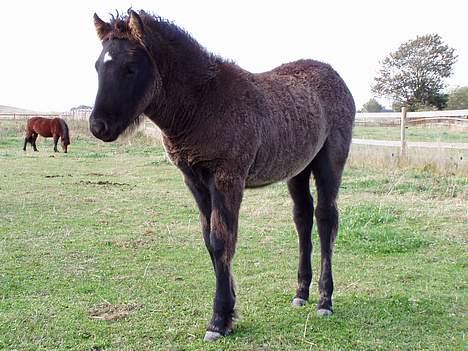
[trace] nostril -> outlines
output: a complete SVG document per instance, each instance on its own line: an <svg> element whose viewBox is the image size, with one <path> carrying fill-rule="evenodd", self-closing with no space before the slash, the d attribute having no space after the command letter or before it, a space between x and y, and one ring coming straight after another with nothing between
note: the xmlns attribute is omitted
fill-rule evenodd
<svg viewBox="0 0 468 351"><path fill-rule="evenodd" d="M97 137L105 135L107 131L107 126L105 122L101 120L93 120L91 124L91 132Z"/></svg>

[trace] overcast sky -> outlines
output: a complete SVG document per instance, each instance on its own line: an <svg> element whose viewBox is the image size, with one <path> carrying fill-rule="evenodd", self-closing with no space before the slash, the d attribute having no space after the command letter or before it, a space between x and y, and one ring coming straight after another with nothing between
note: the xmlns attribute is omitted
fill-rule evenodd
<svg viewBox="0 0 468 351"><path fill-rule="evenodd" d="M456 49L459 59L455 65L454 76L448 80L449 88L468 84L468 63L467 12L462 0L444 0L340 1L336 0L272 1L239 0L235 1L212 0L182 1L175 0L131 1L114 0L100 1L31 1L16 0L1 2L0 39L0 104L42 111L64 111L81 104L93 105L98 80L93 65L100 51L100 44L95 33L92 16L95 11L103 19L109 19L109 12L124 11L131 6L135 9L144 9L171 20L188 31L208 50L233 60L242 67L253 72L267 71L283 63L302 58L314 58L331 64L345 80L354 96L359 109L371 96L370 86L382 59L405 41L427 33L438 33L448 45Z"/></svg>

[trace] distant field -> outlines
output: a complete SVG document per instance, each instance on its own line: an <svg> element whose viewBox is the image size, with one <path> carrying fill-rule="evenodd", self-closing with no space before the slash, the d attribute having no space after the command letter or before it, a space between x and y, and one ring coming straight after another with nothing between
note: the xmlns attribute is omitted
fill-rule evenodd
<svg viewBox="0 0 468 351"><path fill-rule="evenodd" d="M21 127L0 124L0 333L0 349L11 350L410 350L462 350L465 346L467 298L466 261L468 226L466 208L468 178L464 175L438 176L429 171L376 168L352 165L346 169L340 198L341 228L336 245L334 267L336 284L335 305L336 313L326 320L315 316L319 254L314 255L314 279L311 304L301 310L290 307L296 284L297 242L291 219L291 206L285 184L281 183L266 188L247 191L242 209L238 247L233 269L237 281L239 320L232 335L214 344L207 345L201 342L210 313L214 287L214 278L200 232L195 204L175 168L166 162L162 148L154 140L138 137L128 142L105 144L88 137L85 129L75 128L69 154L53 154L51 140L39 139L39 153L21 151ZM319 251L315 232L315 253Z"/></svg>
<svg viewBox="0 0 468 351"><path fill-rule="evenodd" d="M35 113L35 112L30 110L14 107L10 106L0 105L0 113Z"/></svg>
<svg viewBox="0 0 468 351"><path fill-rule="evenodd" d="M458 131L443 127L410 127L406 129L405 135L408 141L444 142L459 142L468 143L468 132L464 131ZM366 139L387 140L400 140L400 127L369 127L355 126L353 137Z"/></svg>

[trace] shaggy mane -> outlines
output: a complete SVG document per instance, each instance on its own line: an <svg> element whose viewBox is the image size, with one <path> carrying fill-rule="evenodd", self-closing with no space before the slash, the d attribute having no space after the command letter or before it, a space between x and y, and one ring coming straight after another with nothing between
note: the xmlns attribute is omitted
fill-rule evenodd
<svg viewBox="0 0 468 351"><path fill-rule="evenodd" d="M219 57L210 53L192 37L190 33L178 26L173 22L162 17L140 10L138 13L144 25L145 33L151 35L156 29L156 32L167 40L174 43L184 43L185 45L189 45L201 51L205 54L219 59ZM128 24L129 14L121 14L116 10L116 15L110 14L111 18L109 23L112 28L112 31L106 39L128 39L133 40ZM126 12L130 13L131 8Z"/></svg>

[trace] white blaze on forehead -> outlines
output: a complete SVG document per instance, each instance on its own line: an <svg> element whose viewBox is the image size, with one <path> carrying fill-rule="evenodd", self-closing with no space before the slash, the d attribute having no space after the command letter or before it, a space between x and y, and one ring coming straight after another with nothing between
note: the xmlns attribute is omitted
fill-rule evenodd
<svg viewBox="0 0 468 351"><path fill-rule="evenodd" d="M110 52L106 52L103 58L103 62L105 63L112 60L112 58L110 54L108 53Z"/></svg>

